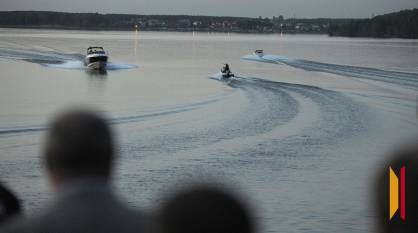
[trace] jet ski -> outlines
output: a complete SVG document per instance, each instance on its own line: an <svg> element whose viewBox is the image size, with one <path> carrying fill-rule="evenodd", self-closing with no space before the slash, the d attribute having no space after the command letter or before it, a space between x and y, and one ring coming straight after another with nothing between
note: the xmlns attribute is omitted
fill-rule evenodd
<svg viewBox="0 0 418 233"><path fill-rule="evenodd" d="M87 54L85 58L85 64L89 69L96 70L103 70L106 68L108 59L108 55L107 54L102 47L98 47L96 46L94 47L89 47L87 50Z"/></svg>
<svg viewBox="0 0 418 233"><path fill-rule="evenodd" d="M231 78L236 76L231 72L231 70L229 69L229 65L227 64L225 64L223 68L222 67L221 72L222 78Z"/></svg>

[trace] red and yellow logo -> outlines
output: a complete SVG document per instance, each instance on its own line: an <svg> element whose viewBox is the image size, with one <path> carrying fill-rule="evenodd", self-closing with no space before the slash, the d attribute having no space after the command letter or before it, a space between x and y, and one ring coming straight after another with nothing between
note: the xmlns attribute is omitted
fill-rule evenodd
<svg viewBox="0 0 418 233"><path fill-rule="evenodd" d="M399 208L399 210L401 219L404 220L406 219L406 208L405 210L406 204L405 193L406 189L405 185L406 173L406 169L404 165L400 170L399 179L398 177L395 173L391 167L389 167L389 220L391 220Z"/></svg>

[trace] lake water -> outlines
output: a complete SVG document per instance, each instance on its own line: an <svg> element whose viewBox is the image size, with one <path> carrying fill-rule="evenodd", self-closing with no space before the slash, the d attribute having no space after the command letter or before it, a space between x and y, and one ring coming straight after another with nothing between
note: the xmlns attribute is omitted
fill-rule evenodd
<svg viewBox="0 0 418 233"><path fill-rule="evenodd" d="M375 169L379 169L386 155L396 144L417 134L418 60L418 40L388 40L333 38L313 35L263 35L143 32L121 32L0 29L0 179L18 193L27 212L32 213L44 207L51 195L39 157L45 128L49 119L60 110L72 105L86 105L102 111L110 120L118 137L119 153L114 185L118 191L132 206L149 209L158 204L165 193L187 181L206 180L226 185L245 197L253 207L262 232L367 232L373 227L373 214L370 205L370 187ZM87 46L102 45L109 53L113 68L103 75L85 71L81 61ZM228 82L208 77L216 76L223 63L228 63L238 78ZM254 59L250 61L240 59L256 49L262 49L273 59L272 63Z"/></svg>

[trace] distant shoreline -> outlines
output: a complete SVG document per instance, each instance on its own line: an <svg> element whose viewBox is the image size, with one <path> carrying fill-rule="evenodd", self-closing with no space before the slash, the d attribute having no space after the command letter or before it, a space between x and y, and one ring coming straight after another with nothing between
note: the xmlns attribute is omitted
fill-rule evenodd
<svg viewBox="0 0 418 233"><path fill-rule="evenodd" d="M0 29L33 29L56 30L63 30L86 31L113 31L130 32L134 32L134 30L130 29L104 28L83 28L75 27L53 26L18 26L20 25L12 26L6 26L0 25ZM146 29L138 30L138 32L192 32L223 33L246 34L257 34L261 35L276 34L280 34L280 32L266 32L262 33L258 32L235 32L223 31L225 32L220 31L200 30L178 29L161 29L155 28L157 29ZM284 33L282 34L295 35L327 35L327 33L320 33L312 32L310 33L306 32L304 33Z"/></svg>
<svg viewBox="0 0 418 233"><path fill-rule="evenodd" d="M0 11L0 27L11 28L61 29L84 30L102 30L133 31L138 29L140 31L157 31L190 32L194 31L201 32L219 32L242 33L253 33L268 34L272 33L323 34L327 34L330 24L336 22L341 23L349 19L328 19L324 18L312 19L298 19L294 18L286 19L282 16L274 17L272 19L259 17L258 18L221 16L203 16L181 15L149 15L115 14L83 13L73 13L42 11Z"/></svg>
<svg viewBox="0 0 418 233"><path fill-rule="evenodd" d="M329 29L329 35L332 36L357 37L386 38L418 39L418 9L416 8L409 10L404 10L397 12L381 15L379 15L369 19L354 19L344 23L331 25Z"/></svg>
<svg viewBox="0 0 418 233"><path fill-rule="evenodd" d="M324 18L307 19L290 18L286 19L282 16L270 18L259 18L220 16L163 15L106 14L92 13L73 13L42 11L0 11L0 27L5 28L36 29L85 30L94 31L128 31L185 32L206 32L229 33L270 34L278 33L289 34L326 34L330 36L345 37L390 38L418 39L418 9L411 9L378 16L368 19Z"/></svg>

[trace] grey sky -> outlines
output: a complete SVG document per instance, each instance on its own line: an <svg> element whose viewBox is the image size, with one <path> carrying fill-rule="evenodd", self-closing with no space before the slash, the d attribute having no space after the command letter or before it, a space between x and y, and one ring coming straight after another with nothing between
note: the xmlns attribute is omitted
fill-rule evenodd
<svg viewBox="0 0 418 233"><path fill-rule="evenodd" d="M37 10L54 11L77 12L121 13L138 14L178 14L201 15L219 15L244 16L255 17L259 16L268 17L277 16L281 14L287 18L291 17L295 14L298 18L305 17L309 18L318 17L330 17L334 18L347 17L353 18L364 17L369 17L373 14L382 14L409 8L418 8L418 0L0 0L0 11L19 10Z"/></svg>

